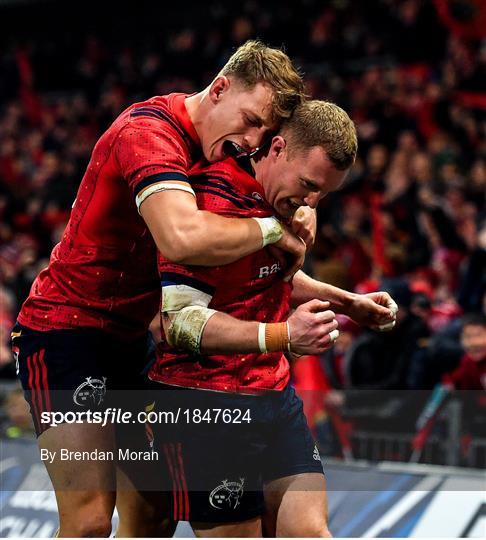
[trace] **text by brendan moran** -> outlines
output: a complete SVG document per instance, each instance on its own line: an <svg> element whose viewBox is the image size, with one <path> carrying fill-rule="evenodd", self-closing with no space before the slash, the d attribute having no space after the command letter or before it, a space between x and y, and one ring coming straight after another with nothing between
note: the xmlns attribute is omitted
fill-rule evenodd
<svg viewBox="0 0 486 540"><path fill-rule="evenodd" d="M55 460L66 461L115 461L115 454L118 461L159 461L159 454L156 450L146 451L136 451L128 449L120 449L116 451L102 451L97 449L90 451L73 451L66 449L61 449L57 451L50 451L46 449L40 449L41 461L46 461L52 464Z"/></svg>

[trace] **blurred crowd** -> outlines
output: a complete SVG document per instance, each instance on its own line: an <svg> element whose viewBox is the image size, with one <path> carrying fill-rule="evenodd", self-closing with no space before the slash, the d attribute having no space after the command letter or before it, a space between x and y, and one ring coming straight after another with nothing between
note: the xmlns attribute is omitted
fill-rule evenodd
<svg viewBox="0 0 486 540"><path fill-rule="evenodd" d="M478 384L486 385L486 292L486 8L480 0L371 0L366 2L305 0L293 2L243 0L238 3L210 0L204 4L190 1L169 10L160 3L141 1L133 14L109 5L92 17L89 1L81 13L56 1L21 7L33 22L19 25L19 8L0 8L0 17L13 24L0 38L0 155L0 377L15 377L9 345L9 330L36 274L47 264L50 252L62 233L96 139L125 107L138 100L172 91L194 92L206 85L235 47L252 37L284 48L304 72L310 97L333 100L348 111L358 126L360 155L343 190L323 200L318 210L319 232L306 266L316 278L362 293L386 288L400 304L397 328L387 335L356 328L350 320L341 319L341 336L333 350L316 361L318 372L327 388L429 389L459 368L465 356L474 356ZM472 317L479 334L469 346L462 326Z"/></svg>

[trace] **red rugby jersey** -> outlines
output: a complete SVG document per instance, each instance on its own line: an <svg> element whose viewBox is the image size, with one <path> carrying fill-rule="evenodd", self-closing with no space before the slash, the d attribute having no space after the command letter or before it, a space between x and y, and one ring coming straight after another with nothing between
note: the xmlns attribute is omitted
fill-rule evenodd
<svg viewBox="0 0 486 540"><path fill-rule="evenodd" d="M158 96L141 103L136 103L124 111L98 141L79 188L70 219L60 243L55 246L48 266L36 279L18 317L20 323L35 330L86 328L100 328L129 341L146 331L158 308L160 294L157 264L156 246L143 220L138 214L135 199L143 190L155 184L169 180L187 181L187 173L195 158L200 156L199 141L184 104L185 94L171 94L166 96Z"/></svg>
<svg viewBox="0 0 486 540"><path fill-rule="evenodd" d="M185 284L211 295L210 308L227 313L239 319L266 322L280 322L288 319L291 285L283 281L284 271L269 249L265 248L234 263L218 267L208 268L171 264L159 254L159 269L162 285ZM289 363L281 353L230 355L206 355L196 356L186 352L173 350L164 339L158 348L157 359L148 376L153 380L171 385L239 393L252 393L264 390L283 390L289 381ZM266 203L261 185L231 159L205 167L197 166L190 173L191 185L196 193L199 208L225 216L238 217L266 217L274 214L273 208Z"/></svg>

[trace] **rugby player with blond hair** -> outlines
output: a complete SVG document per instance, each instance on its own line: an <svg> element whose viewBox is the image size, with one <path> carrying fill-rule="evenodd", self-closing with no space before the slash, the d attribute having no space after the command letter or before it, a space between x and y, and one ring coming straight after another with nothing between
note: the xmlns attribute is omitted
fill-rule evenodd
<svg viewBox="0 0 486 540"><path fill-rule="evenodd" d="M159 304L160 292L156 257L157 249L171 261L188 264L212 266L230 263L271 244L292 254L296 269L302 264L305 248L301 240L274 217L256 218L222 217L199 208L187 174L192 164L202 157L211 163L225 158L228 153L248 152L260 146L265 136L275 130L303 99L303 81L285 53L251 40L238 49L207 88L193 95L174 93L133 104L119 116L97 142L79 188L68 225L59 244L54 247L48 267L38 275L22 308L12 335L20 378L31 409L40 448L54 452L63 448L71 451L114 450L117 436L129 436L118 426L87 423L64 424L52 429L41 421L43 412L83 411L117 405L113 391L141 389L142 370L149 356L147 330ZM121 472L112 461L44 461L55 489L60 519L60 537L110 536L115 499L120 513L120 536L158 536L167 532L163 527L164 508L156 493L139 493L133 485L129 469ZM309 211L305 225L296 223L296 231L311 242L315 232L315 215ZM130 405L136 410L141 405L133 401Z"/></svg>
<svg viewBox="0 0 486 540"><path fill-rule="evenodd" d="M154 447L165 455L173 484L172 519L189 520L198 536L239 537L277 536L282 537L328 537L326 486L320 457L307 425L301 401L290 384L289 358L305 354L320 354L332 345L339 335L335 313L344 313L360 323L384 330L393 328L397 307L387 292L358 295L315 281L299 270L291 282L285 280L286 268L272 249L264 248L232 264L210 268L173 264L160 254L159 262L162 284L161 318L165 336L148 376L155 384L155 408L189 411L177 425L155 425ZM265 149L250 158L198 165L191 170L191 181L199 207L226 216L290 219L302 205L315 209L324 195L340 188L357 154L357 138L354 124L344 110L329 102L310 101L299 105Z"/></svg>

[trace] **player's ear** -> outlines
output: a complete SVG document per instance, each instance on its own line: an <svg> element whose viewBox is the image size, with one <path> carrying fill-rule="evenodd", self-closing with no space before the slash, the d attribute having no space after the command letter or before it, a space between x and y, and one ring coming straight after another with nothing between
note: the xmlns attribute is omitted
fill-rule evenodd
<svg viewBox="0 0 486 540"><path fill-rule="evenodd" d="M210 86L209 91L209 96L212 102L215 103L219 101L224 93L229 89L230 85L230 80L226 76L220 75L214 79Z"/></svg>
<svg viewBox="0 0 486 540"><path fill-rule="evenodd" d="M287 146L286 140L281 136L277 135L272 138L272 140L270 149L270 153L273 157L277 158L281 156L285 150Z"/></svg>

